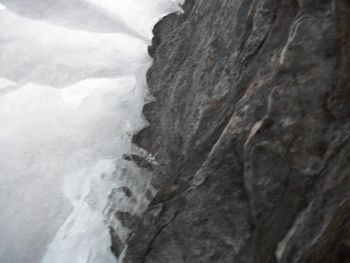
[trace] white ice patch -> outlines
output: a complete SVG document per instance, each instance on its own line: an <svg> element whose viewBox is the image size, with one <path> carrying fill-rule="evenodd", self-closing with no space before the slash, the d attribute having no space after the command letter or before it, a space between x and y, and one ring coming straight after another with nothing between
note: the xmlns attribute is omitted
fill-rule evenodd
<svg viewBox="0 0 350 263"><path fill-rule="evenodd" d="M100 79L87 79L73 85L65 88L61 90L63 100L71 107L75 109L81 105L84 99L87 99L94 91L96 94L102 94L110 92L114 92L114 96L121 96L126 93L131 91L135 87L136 83L134 78L118 78L114 79L102 78ZM115 88L118 87L118 89Z"/></svg>
<svg viewBox="0 0 350 263"><path fill-rule="evenodd" d="M141 5L139 0L116 0L112 1L108 0L86 0L104 9L113 16L118 17L132 27L138 33L146 38L151 38L152 28L157 21L163 16L169 13L169 9L175 12L180 12L181 10L178 4L184 0L143 0ZM128 10L127 12L124 10Z"/></svg>
<svg viewBox="0 0 350 263"><path fill-rule="evenodd" d="M0 172L0 263L23 262L32 263L112 263L117 261L110 251L111 242L108 226L112 226L123 242L130 231L113 216L116 210L139 215L147 206L146 192L155 193L150 184L150 176L122 158L123 154L133 153L130 136L144 125L141 113L145 91L145 72L150 63L147 51L153 25L160 17L172 11L180 12L179 1L167 0L73 0L0 0ZM126 196L122 189L131 193Z"/></svg>
<svg viewBox="0 0 350 263"><path fill-rule="evenodd" d="M46 22L28 19L16 15L9 11L0 12L0 23L2 26L0 32L0 61L4 66L0 67L0 76L16 81L20 83L33 82L39 84L60 87L67 86L87 78L102 77L106 78L115 77L119 75L126 75L133 74L138 64L146 62L146 57L145 50L147 46L143 41L123 34L110 34L73 30L52 25Z"/></svg>
<svg viewBox="0 0 350 263"><path fill-rule="evenodd" d="M17 83L8 79L4 78L1 78L0 76L0 94L5 91L9 89L10 87L14 87L18 85Z"/></svg>
<svg viewBox="0 0 350 263"><path fill-rule="evenodd" d="M95 187L91 184L95 181L101 181L98 177L105 173L112 173L115 167L113 161L104 160L106 161L100 161L93 166L85 168L74 174L67 176L64 185L64 192L74 207L73 212L67 219L56 235L54 241L50 244L44 257L41 263L57 263L70 262L73 258L75 263L113 263L116 261L110 250L110 236L103 217L102 209L98 209L94 210L85 200L89 197L90 191ZM98 200L104 204L108 201ZM102 198L107 199L107 194Z"/></svg>

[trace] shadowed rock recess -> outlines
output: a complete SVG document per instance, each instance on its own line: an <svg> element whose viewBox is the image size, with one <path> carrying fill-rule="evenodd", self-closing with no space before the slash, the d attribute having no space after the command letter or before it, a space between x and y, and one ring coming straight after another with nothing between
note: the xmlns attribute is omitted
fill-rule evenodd
<svg viewBox="0 0 350 263"><path fill-rule="evenodd" d="M197 262L248 263L350 263L350 0L187 0L184 5L184 14L170 14L155 26L153 43L149 50L154 62L147 75L149 88L154 100L144 107L144 114L150 125L134 136L134 143L153 154L153 184L159 191L129 238L124 263L193 263Z"/></svg>

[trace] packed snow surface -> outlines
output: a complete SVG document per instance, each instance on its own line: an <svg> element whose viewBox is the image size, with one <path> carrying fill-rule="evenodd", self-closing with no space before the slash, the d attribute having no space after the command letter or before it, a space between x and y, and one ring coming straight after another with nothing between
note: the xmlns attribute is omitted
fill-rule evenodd
<svg viewBox="0 0 350 263"><path fill-rule="evenodd" d="M144 193L149 187L149 180L137 177L138 169L127 163L129 173L120 172L118 162L124 153L132 153L131 135L145 124L140 115L145 93L145 73L151 62L146 50L152 36L152 27L163 16L171 12L181 12L178 0L0 0L0 209L0 263L110 263L118 261L110 251L111 241L107 224L106 211L122 208L138 214L145 207ZM115 189L124 185L137 191L134 206L112 197ZM120 227L121 236L128 232Z"/></svg>

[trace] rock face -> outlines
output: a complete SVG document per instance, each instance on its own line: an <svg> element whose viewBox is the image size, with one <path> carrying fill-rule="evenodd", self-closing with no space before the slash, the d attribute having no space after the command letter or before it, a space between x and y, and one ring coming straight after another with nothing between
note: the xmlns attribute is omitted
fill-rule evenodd
<svg viewBox="0 0 350 263"><path fill-rule="evenodd" d="M153 184L159 190L129 240L124 263L204 263L208 262L231 263L334 263L350 262L350 0L186 0L183 15L171 14L155 26L153 43L149 51L155 62L147 75L150 92L156 99L144 107L144 114L150 125L134 137L134 142L153 155Z"/></svg>

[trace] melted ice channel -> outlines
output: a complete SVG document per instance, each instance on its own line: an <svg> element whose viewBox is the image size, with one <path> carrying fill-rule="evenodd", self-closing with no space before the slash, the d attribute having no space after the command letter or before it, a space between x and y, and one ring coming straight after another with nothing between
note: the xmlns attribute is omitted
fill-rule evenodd
<svg viewBox="0 0 350 263"><path fill-rule="evenodd" d="M151 38L151 29L158 19L169 12L180 11L178 4L183 1L165 0L0 0L0 209L0 263L111 263L116 261L110 250L111 242L109 226L113 226L122 242L130 231L124 227L111 216L115 210L126 211L131 214L139 214L147 205L144 193L155 191L149 184L150 176L137 176L143 171L121 158L137 150L131 146L131 134L142 127L141 109L145 93L145 72L151 61L147 54L147 47ZM127 198L117 189L127 189Z"/></svg>

